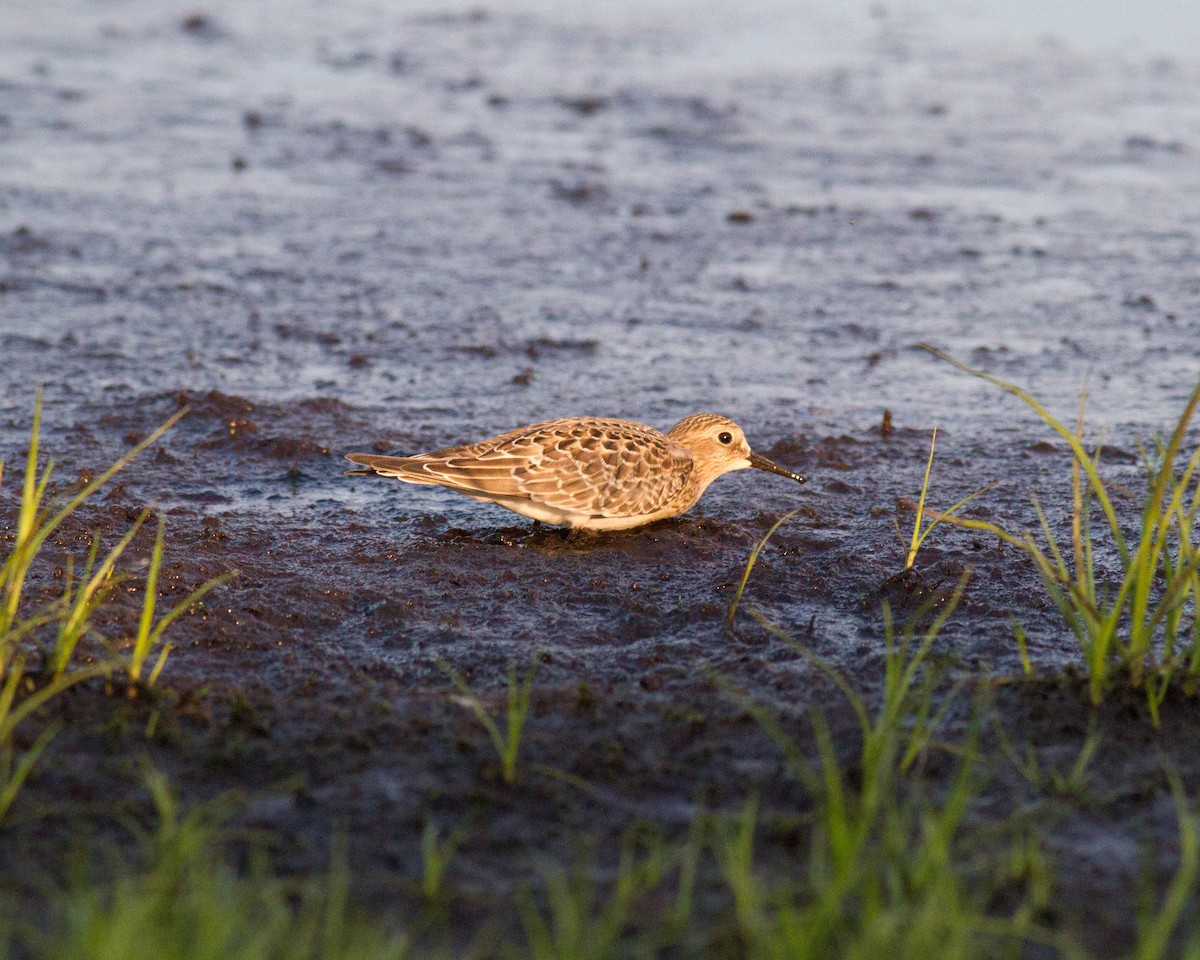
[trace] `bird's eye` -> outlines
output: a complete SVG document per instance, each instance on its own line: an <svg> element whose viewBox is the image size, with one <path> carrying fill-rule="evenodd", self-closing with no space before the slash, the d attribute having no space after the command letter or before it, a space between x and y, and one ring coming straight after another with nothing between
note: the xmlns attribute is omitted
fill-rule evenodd
<svg viewBox="0 0 1200 960"><path fill-rule="evenodd" d="M726 445L730 444L734 438L730 432L726 431L720 433L717 438L720 443Z"/></svg>

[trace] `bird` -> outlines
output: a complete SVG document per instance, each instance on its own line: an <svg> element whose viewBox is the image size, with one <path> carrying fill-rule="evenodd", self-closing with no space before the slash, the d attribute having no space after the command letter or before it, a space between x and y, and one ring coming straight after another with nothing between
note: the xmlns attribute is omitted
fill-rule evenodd
<svg viewBox="0 0 1200 960"><path fill-rule="evenodd" d="M715 479L730 471L753 467L803 483L807 479L752 451L741 427L726 417L708 412L687 416L664 433L648 425L627 419L592 417L554 419L525 426L487 440L407 457L352 453L345 458L364 469L348 471L348 475L374 475L416 484L441 486L547 524L567 528L568 532L629 530L682 514L691 508Z"/></svg>

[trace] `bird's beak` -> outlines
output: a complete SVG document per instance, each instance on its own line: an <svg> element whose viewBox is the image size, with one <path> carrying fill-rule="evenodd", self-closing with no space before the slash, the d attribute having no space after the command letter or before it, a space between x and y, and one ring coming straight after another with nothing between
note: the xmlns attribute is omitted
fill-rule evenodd
<svg viewBox="0 0 1200 960"><path fill-rule="evenodd" d="M776 464L770 460L756 453L752 452L749 457L750 465L752 467L787 477L799 483L806 483L806 478L782 467Z"/></svg>

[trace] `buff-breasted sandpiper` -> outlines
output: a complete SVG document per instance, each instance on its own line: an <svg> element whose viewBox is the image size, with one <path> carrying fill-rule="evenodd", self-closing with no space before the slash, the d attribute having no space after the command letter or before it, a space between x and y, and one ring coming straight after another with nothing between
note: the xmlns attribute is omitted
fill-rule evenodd
<svg viewBox="0 0 1200 960"><path fill-rule="evenodd" d="M408 457L349 454L347 459L368 469L351 473L392 477L408 483L443 486L549 524L590 531L629 529L684 513L695 504L712 481L730 471L753 467L804 483L805 478L751 451L740 426L723 416L704 413L685 417L665 434L649 426L624 419L584 417L553 420L526 426L481 442Z"/></svg>

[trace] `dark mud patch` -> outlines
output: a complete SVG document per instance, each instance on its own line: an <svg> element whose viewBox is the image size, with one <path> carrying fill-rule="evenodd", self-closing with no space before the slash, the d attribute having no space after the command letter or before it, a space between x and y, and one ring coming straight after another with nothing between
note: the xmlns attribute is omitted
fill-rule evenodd
<svg viewBox="0 0 1200 960"><path fill-rule="evenodd" d="M899 614L903 620L911 616L934 614L951 603L955 596L957 583L948 584L943 576L934 580L914 568L908 568L887 578L879 587L861 601L860 607L873 610L885 604L890 610ZM964 581L964 571L960 571L960 582Z"/></svg>

